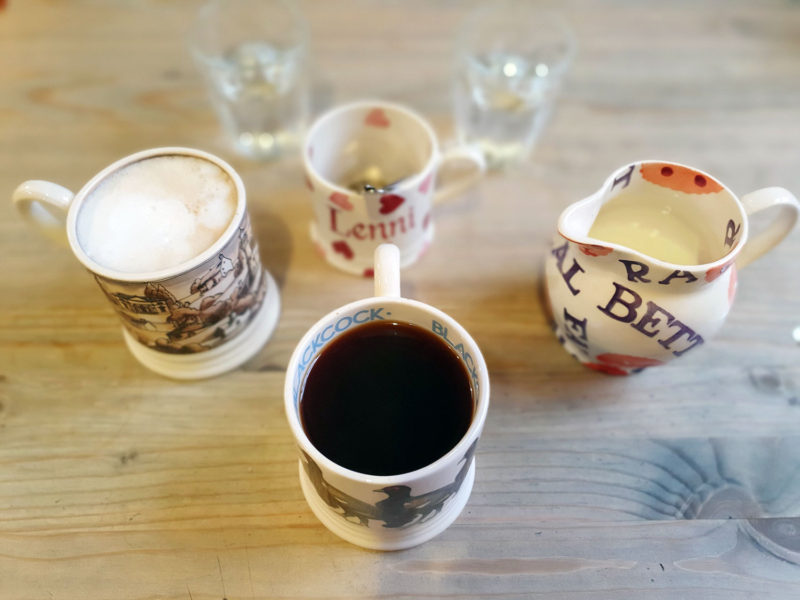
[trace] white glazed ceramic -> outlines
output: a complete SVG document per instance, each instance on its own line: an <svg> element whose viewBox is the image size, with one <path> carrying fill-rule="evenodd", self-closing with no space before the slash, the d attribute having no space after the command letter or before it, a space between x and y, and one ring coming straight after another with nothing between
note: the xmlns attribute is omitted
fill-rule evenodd
<svg viewBox="0 0 800 600"><path fill-rule="evenodd" d="M790 232L797 219L800 205L795 197L785 189L775 187L758 190L739 198L713 177L691 167L661 161L645 161L623 167L611 175L597 192L565 209L558 220L558 233L546 258L546 285L557 337L569 352L588 367L613 374L626 374L694 352L718 331L728 314L736 291L737 271L774 247ZM675 204L690 207L687 225L700 226L711 233L703 241L712 259L701 264L675 264L654 258L624 245L590 237L589 232L606 205L624 191L634 191L642 197L652 194L662 194ZM773 207L776 215L758 234L749 237L749 217Z"/></svg>
<svg viewBox="0 0 800 600"><path fill-rule="evenodd" d="M485 421L489 402L489 380L487 368L479 348L467 332L449 316L431 306L400 297L399 254L395 246L386 244L375 250L375 296L340 307L319 320L302 338L293 353L287 369L284 393L287 418L300 452L299 471L302 490L309 505L321 522L333 532L349 542L372 549L389 550L407 548L427 541L447 528L457 517L468 500L474 479L475 463L474 451ZM311 444L301 425L299 407L304 380L317 355L339 334L367 322L385 319L411 323L433 331L460 354L471 377L475 404L473 420L467 432L457 445L437 461L413 472L389 476L366 475L342 467L328 459Z"/></svg>
<svg viewBox="0 0 800 600"><path fill-rule="evenodd" d="M311 194L314 218L311 224L311 236L319 252L329 263L349 273L371 276L374 249L382 243L391 243L399 247L401 267L412 264L428 249L434 234L432 203L456 195L474 182L486 170L482 153L475 148L460 146L441 152L433 129L420 115L400 105L379 101L360 101L335 108L317 119L306 136L303 154L307 185ZM378 165L388 184L398 182L385 193L361 193L346 187L348 176L368 163ZM446 184L437 188L437 174L443 165L462 161L470 163L472 168L456 174Z"/></svg>
<svg viewBox="0 0 800 600"><path fill-rule="evenodd" d="M213 155L194 149L169 147L142 151L119 160L96 175L76 194L54 183L36 180L24 182L14 192L12 200L23 216L36 225L50 238L67 242L74 255L90 271L122 321L124 338L133 355L147 367L165 376L182 379L210 377L235 368L255 354L272 335L280 312L280 298L276 283L261 265L257 241L253 236L246 207L244 183L230 165ZM105 179L127 165L158 156L187 156L209 161L222 169L234 183L237 194L237 207L230 224L216 242L194 258L174 267L153 272L133 273L115 271L95 262L82 248L76 230L78 215L87 196Z"/></svg>

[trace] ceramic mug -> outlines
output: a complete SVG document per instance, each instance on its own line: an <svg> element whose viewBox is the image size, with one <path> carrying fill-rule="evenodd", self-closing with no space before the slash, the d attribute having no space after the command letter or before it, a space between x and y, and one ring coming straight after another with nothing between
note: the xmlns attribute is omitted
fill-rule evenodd
<svg viewBox="0 0 800 600"><path fill-rule="evenodd" d="M212 154L188 148L170 147L143 151L118 160L93 177L76 195L58 184L36 180L22 183L11 198L22 215L53 239L64 240L81 263L88 269L122 321L124 338L131 352L143 365L160 374L180 379L209 377L233 369L254 355L272 335L280 312L279 288L261 264L257 241L252 233L243 182L231 166Z"/></svg>
<svg viewBox="0 0 800 600"><path fill-rule="evenodd" d="M426 120L406 107L381 101L360 101L334 108L317 119L306 136L303 155L307 186L310 190L314 215L311 225L311 237L318 251L329 263L349 273L371 276L374 249L382 243L394 243L400 250L401 268L412 264L427 250L434 236L432 204L453 196L472 184L484 173L486 166L482 153L475 147L456 146L441 153L435 133ZM437 175L443 165L467 162L471 168L454 172L445 184L437 189Z"/></svg>
<svg viewBox="0 0 800 600"><path fill-rule="evenodd" d="M348 304L333 311L314 324L296 346L287 368L284 393L286 415L300 453L299 474L303 493L312 511L327 528L349 542L372 549L391 550L410 547L428 540L446 529L457 517L468 500L475 476L475 449L485 421L489 403L489 377L485 361L475 341L456 321L438 309L400 296L399 253L395 245L383 244L375 252L375 296ZM303 425L300 406L307 376L318 357L342 334L354 328L387 319L391 322L409 323L434 333L440 341L454 349L470 381L473 405L472 418L462 438L443 456L421 468L401 474L377 476L354 471L332 461L312 444Z"/></svg>

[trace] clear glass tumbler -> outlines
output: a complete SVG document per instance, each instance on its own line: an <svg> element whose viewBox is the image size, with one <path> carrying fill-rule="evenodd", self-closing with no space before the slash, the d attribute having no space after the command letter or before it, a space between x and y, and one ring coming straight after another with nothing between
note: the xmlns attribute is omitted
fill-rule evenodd
<svg viewBox="0 0 800 600"><path fill-rule="evenodd" d="M189 36L190 50L208 85L212 101L224 128L239 153L254 159L274 159L284 154L287 149L299 147L308 116L308 88L307 81L308 29L304 18L293 2L286 0L210 0L199 10Z"/></svg>
<svg viewBox="0 0 800 600"><path fill-rule="evenodd" d="M576 45L571 29L559 15L539 8L536 4L522 0L503 0L480 5L468 15L459 31L456 43L456 65L454 99L456 131L461 143L476 144L483 150L489 167L497 168L520 162L528 157L548 119L563 78L575 53Z"/></svg>

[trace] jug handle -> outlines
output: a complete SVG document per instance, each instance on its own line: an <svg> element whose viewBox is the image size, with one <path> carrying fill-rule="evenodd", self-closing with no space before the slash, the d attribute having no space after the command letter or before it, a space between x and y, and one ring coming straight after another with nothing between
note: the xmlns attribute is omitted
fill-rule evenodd
<svg viewBox="0 0 800 600"><path fill-rule="evenodd" d="M745 243L736 260L737 268L743 268L769 251L780 243L792 230L800 214L800 203L794 195L786 189L778 187L770 187L757 190L745 195L740 199L749 218L767 209L778 208L778 212L763 230L752 236Z"/></svg>

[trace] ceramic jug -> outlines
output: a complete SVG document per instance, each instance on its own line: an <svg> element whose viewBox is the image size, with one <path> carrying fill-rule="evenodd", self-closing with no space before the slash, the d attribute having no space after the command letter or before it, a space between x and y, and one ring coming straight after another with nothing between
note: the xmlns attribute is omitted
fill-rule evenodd
<svg viewBox="0 0 800 600"><path fill-rule="evenodd" d="M626 374L697 352L721 327L734 300L739 270L774 247L792 230L800 211L800 204L789 191L777 187L763 188L739 198L714 177L691 167L669 162L643 161L620 168L611 175L596 193L567 207L559 217L557 234L546 258L546 289L556 334L567 351L588 367L612 374ZM770 220L755 234L749 235L749 217L769 209L762 217Z"/></svg>

